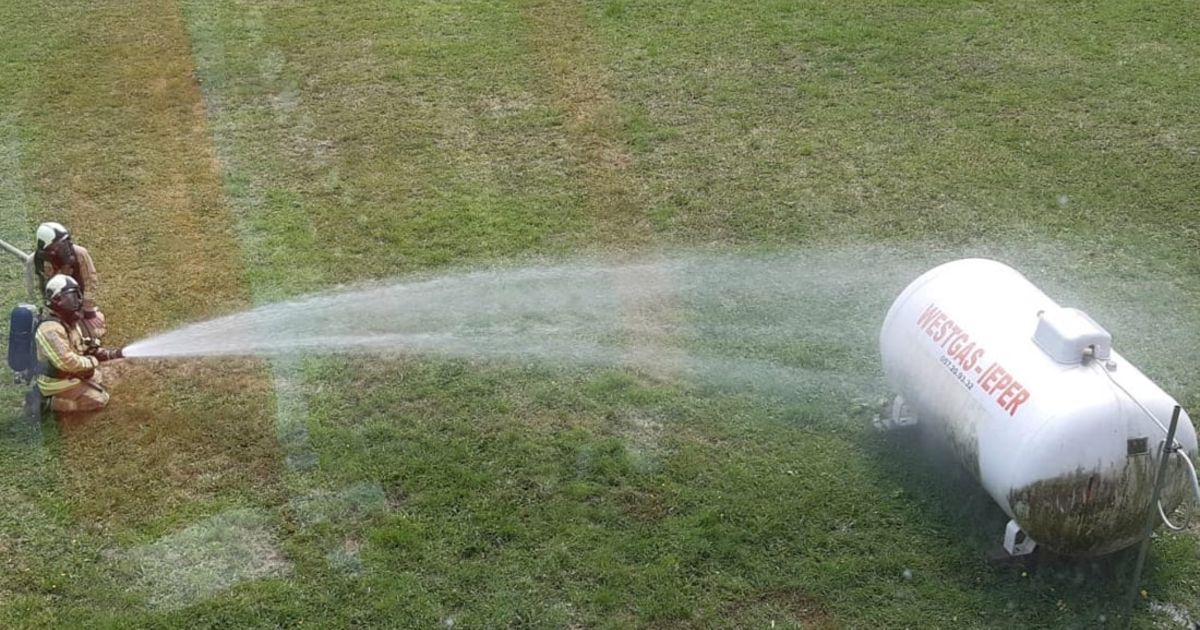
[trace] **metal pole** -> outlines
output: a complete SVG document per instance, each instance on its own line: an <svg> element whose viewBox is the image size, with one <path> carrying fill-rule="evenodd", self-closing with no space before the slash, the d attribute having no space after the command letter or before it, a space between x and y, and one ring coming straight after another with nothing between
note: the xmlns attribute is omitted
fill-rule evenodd
<svg viewBox="0 0 1200 630"><path fill-rule="evenodd" d="M0 239L0 248L18 258L22 261L25 273L25 282L29 300L34 304L38 304L37 294L38 292L34 279L33 256Z"/></svg>
<svg viewBox="0 0 1200 630"><path fill-rule="evenodd" d="M38 294L40 293L35 277L34 262L31 255L25 264L25 279L27 292L30 303L36 306L41 305L41 299Z"/></svg>
<svg viewBox="0 0 1200 630"><path fill-rule="evenodd" d="M1 248L20 259L24 262L29 260L31 256L18 248L0 239L0 248Z"/></svg>
<svg viewBox="0 0 1200 630"><path fill-rule="evenodd" d="M1126 611L1126 628L1131 627L1133 608L1138 595L1141 577L1147 555L1152 533L1158 513L1156 507L1161 497L1162 486L1165 478L1170 459L1175 450L1174 445L1174 439L1182 407L1175 405L1166 438L1162 448L1162 454L1154 484L1151 501L1148 508L1148 512L1142 540L1135 566L1133 579L1127 600Z"/></svg>

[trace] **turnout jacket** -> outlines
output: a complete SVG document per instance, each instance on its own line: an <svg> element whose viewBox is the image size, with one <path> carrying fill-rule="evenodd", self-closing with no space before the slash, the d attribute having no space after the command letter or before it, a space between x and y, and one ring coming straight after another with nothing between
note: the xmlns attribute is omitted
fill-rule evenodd
<svg viewBox="0 0 1200 630"><path fill-rule="evenodd" d="M37 384L43 395L52 396L77 386L82 381L91 379L94 371L99 365L99 361L96 357L85 354L87 346L84 340L85 336L78 322L69 325L56 319L48 318L41 322L35 334L38 351L39 360L46 365L46 373L38 376Z"/></svg>

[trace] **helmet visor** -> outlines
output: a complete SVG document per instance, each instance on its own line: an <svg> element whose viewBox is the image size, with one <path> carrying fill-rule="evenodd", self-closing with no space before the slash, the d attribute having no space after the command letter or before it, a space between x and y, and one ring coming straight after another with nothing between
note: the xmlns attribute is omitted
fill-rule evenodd
<svg viewBox="0 0 1200 630"><path fill-rule="evenodd" d="M78 312L82 307L82 298L78 289L74 287L68 287L60 292L53 300L53 305L64 311L71 312Z"/></svg>

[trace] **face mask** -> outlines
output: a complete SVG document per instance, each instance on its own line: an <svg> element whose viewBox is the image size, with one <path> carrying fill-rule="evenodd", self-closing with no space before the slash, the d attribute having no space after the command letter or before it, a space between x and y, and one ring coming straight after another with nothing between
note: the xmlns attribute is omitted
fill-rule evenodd
<svg viewBox="0 0 1200 630"><path fill-rule="evenodd" d="M78 291L72 290L63 293L56 299L58 310L69 313L76 313L82 308L82 300Z"/></svg>
<svg viewBox="0 0 1200 630"><path fill-rule="evenodd" d="M55 267L61 268L70 266L74 268L76 260L73 244L68 238L51 245L47 250L47 257Z"/></svg>

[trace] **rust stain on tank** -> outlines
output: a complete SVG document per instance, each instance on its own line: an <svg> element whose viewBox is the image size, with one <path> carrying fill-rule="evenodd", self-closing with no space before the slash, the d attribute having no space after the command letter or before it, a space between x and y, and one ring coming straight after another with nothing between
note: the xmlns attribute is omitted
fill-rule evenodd
<svg viewBox="0 0 1200 630"><path fill-rule="evenodd" d="M1127 459L1124 467L1105 472L1080 468L1071 473L1044 480L1009 491L1008 500L1017 522L1030 537L1056 552L1076 556L1097 556L1117 551L1138 541L1146 521L1158 461L1152 457L1136 456ZM1162 497L1164 509L1171 510L1180 503L1186 490L1183 465L1174 457L1167 470Z"/></svg>

